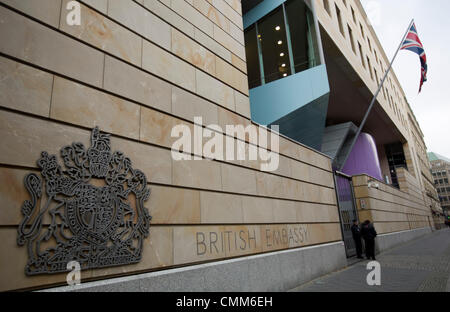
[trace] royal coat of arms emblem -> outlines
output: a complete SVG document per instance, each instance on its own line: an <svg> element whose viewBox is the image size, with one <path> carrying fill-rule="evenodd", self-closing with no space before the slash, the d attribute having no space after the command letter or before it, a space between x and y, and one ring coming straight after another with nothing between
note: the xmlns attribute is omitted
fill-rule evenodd
<svg viewBox="0 0 450 312"><path fill-rule="evenodd" d="M17 242L19 246L27 245L28 261L25 270L26 275L59 273L68 271L67 264L72 261L78 261L82 270L136 263L141 261L144 239L148 237L151 217L144 203L151 195L144 172L133 169L131 161L120 152L111 153L109 134L101 133L98 128L94 128L91 134L91 146L86 150L82 143L74 143L61 149L60 154L64 164L64 169L59 165L56 156L43 152L37 163L42 177L34 173L28 174L25 178L24 184L31 198L23 203L21 211L24 217L19 225Z"/></svg>

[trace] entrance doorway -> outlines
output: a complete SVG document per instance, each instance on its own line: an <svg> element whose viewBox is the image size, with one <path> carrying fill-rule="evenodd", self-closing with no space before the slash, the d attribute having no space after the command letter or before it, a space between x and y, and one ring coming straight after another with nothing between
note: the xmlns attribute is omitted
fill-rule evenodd
<svg viewBox="0 0 450 312"><path fill-rule="evenodd" d="M356 249L354 241L352 235L351 228L354 219L358 220L358 215L356 209L355 199L353 189L352 179L351 177L339 172L335 172L335 182L341 226L342 234L347 256L348 258L352 257L356 255Z"/></svg>

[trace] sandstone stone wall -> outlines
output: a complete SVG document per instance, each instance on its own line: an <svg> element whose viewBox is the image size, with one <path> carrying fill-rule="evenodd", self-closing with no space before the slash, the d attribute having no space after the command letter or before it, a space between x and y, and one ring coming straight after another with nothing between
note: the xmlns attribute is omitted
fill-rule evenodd
<svg viewBox="0 0 450 312"><path fill-rule="evenodd" d="M0 241L0 290L40 288L65 283L66 274L26 276L24 270L27 260L27 249L17 245L17 226L22 218L20 206L29 196L23 184L24 175L31 172L39 173L36 162L42 150L57 155L62 147L77 141L89 146L90 131L95 125L111 135L111 149L123 151L133 161L133 167L142 170L147 176L152 193L146 205L152 218L149 237L145 242L142 261L137 264L81 272L83 280L106 278L283 249L340 241L341 235L330 159L310 149L284 138L280 139L280 166L276 172L269 173L260 171L260 161L174 161L171 156L171 128L181 123L192 129L194 116L202 116L204 125L251 124L240 0L82 0L81 26L67 26L67 0L0 0L0 135L2 142L0 150Z"/></svg>
<svg viewBox="0 0 450 312"><path fill-rule="evenodd" d="M370 182L375 180L367 175L363 175L353 177L353 181L358 212L360 221L371 220L374 224L376 229L379 234L391 233L396 232L421 228L431 227L431 211L422 198L413 195L408 192L399 190L391 186L378 181ZM377 184L378 188L374 185Z"/></svg>

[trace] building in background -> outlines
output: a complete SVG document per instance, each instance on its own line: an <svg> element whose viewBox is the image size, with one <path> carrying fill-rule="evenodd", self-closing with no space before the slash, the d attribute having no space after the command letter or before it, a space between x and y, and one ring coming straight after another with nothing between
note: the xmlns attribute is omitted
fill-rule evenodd
<svg viewBox="0 0 450 312"><path fill-rule="evenodd" d="M450 185L449 181L450 175L450 159L433 152L428 153L428 157L432 167L431 170L434 181L434 184L438 194L440 202L444 211L447 216L450 212Z"/></svg>

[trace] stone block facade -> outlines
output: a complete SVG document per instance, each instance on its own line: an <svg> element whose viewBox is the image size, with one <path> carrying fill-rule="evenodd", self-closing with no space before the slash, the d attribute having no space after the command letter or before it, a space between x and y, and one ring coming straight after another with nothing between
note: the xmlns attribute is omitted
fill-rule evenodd
<svg viewBox="0 0 450 312"><path fill-rule="evenodd" d="M89 147L90 130L96 126L110 135L112 149L122 151L131 159L134 168L142 170L148 178L151 195L146 205L152 218L149 237L145 240L142 259L138 264L82 271L82 281L102 279L263 253L342 241L330 158L284 137L280 137L280 165L277 171L270 173L260 171L261 160L233 161L220 160L176 161L171 158L171 147L175 140L171 135L172 127L181 124L193 129L195 116L201 116L205 125L251 124L240 1L236 0L123 0L81 1L81 25L69 26L66 22L68 0L0 0L0 134L3 142L0 155L0 197L3 205L0 211L0 236L3 242L0 252L0 290L11 290L45 288L65 284L66 274L26 276L27 250L17 245L17 227L22 218L20 205L29 198L23 183L26 173L40 173L36 162L43 150L59 156L61 148L73 142L80 142ZM44 219L44 227L52 220Z"/></svg>

